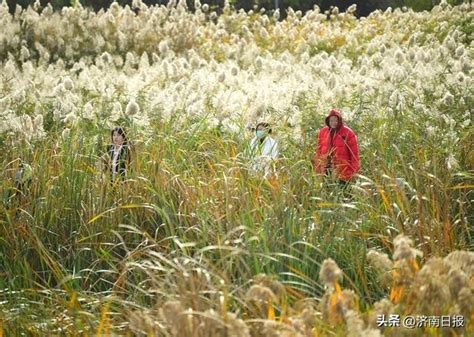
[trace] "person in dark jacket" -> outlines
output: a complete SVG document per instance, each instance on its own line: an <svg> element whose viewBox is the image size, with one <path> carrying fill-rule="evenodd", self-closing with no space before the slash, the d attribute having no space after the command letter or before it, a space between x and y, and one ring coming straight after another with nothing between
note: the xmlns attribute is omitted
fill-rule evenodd
<svg viewBox="0 0 474 337"><path fill-rule="evenodd" d="M107 150L107 154L105 158L107 168L110 174L111 180L113 183L118 179L123 181L126 175L128 168L130 164L130 146L125 132L122 127L115 127L111 132L111 140L112 144L108 146Z"/></svg>
<svg viewBox="0 0 474 337"><path fill-rule="evenodd" d="M316 148L312 160L313 168L316 174L322 174L335 179L345 188L346 188L360 168L359 159L359 152L357 138L354 132L344 124L341 113L333 109L325 119L326 126L320 129Z"/></svg>

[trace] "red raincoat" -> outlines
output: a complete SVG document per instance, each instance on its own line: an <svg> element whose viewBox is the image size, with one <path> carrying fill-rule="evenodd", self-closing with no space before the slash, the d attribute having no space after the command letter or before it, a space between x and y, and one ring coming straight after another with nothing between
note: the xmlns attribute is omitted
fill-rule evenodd
<svg viewBox="0 0 474 337"><path fill-rule="evenodd" d="M335 110L331 110L329 114L325 119L326 127L320 129L319 133L317 146L312 161L314 171L319 174L325 174L327 167L333 168L337 178L346 181L351 180L355 173L357 173L360 167L359 162L359 154L356 134L348 127L344 125L341 114ZM338 124L335 130L331 130L329 123L329 118L335 115L338 119Z"/></svg>

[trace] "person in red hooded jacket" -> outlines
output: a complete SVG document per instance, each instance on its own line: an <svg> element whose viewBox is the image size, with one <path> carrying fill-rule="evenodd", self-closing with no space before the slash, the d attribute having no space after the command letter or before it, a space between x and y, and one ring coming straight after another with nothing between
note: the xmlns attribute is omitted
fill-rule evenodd
<svg viewBox="0 0 474 337"><path fill-rule="evenodd" d="M317 146L312 161L314 171L318 174L325 174L326 176L333 177L338 180L341 185L345 188L354 176L359 170L360 166L359 161L359 153L356 134L350 128L344 125L341 113L333 109L325 119L326 126L320 129L318 139Z"/></svg>

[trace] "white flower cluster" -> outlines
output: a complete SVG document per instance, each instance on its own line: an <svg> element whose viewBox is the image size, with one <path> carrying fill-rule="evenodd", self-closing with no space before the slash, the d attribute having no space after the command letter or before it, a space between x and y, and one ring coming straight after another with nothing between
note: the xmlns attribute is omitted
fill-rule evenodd
<svg viewBox="0 0 474 337"><path fill-rule="evenodd" d="M361 102L366 102L373 114L399 113L417 114L444 121L451 130L469 127L470 123L467 102L472 101L472 63L470 37L462 30L461 23L473 20L472 5L435 7L431 12L395 11L376 11L366 18L355 19L352 8L345 13L332 13L330 21L316 8L304 14L290 10L285 20L277 21L278 11L271 16L227 8L219 17L204 4L191 13L183 1L165 6L148 7L137 0L138 15L129 6L121 7L115 2L107 11L95 13L79 6L54 13L51 7L18 9L12 17L8 12L4 1L0 9L0 74L0 134L21 132L26 138L44 135L41 115L52 113L53 120L69 128L82 120L113 124L121 118L129 119L142 128L149 127L150 120L176 118L177 122L208 117L210 127L220 125L232 133L263 118L275 124L284 123L294 126L296 134L301 126L302 96L311 103L311 109L322 114L332 107L343 108L346 120L354 117ZM451 110L461 111L466 120L454 119L448 115Z"/></svg>

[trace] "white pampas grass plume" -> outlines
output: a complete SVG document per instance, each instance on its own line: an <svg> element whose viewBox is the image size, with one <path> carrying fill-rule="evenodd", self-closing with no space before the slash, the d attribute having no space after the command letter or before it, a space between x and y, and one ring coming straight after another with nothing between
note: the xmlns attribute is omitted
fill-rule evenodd
<svg viewBox="0 0 474 337"><path fill-rule="evenodd" d="M347 8L346 12L352 14L356 12L357 10L357 5L355 4L353 4Z"/></svg>
<svg viewBox="0 0 474 337"><path fill-rule="evenodd" d="M23 62L27 60L30 56L30 52L29 52L28 48L27 48L24 46L22 46L20 53L20 57Z"/></svg>
<svg viewBox="0 0 474 337"><path fill-rule="evenodd" d="M271 289L265 286L257 285L253 285L249 290L246 295L247 300L249 301L253 301L259 303L269 303L270 301L274 302L278 301L277 300L276 296Z"/></svg>
<svg viewBox="0 0 474 337"><path fill-rule="evenodd" d="M377 269L381 271L387 271L391 270L393 266L393 262L390 259L387 254L381 253L374 250L370 250L367 254L367 261Z"/></svg>
<svg viewBox="0 0 474 337"><path fill-rule="evenodd" d="M344 318L346 322L347 337L358 337L363 335L363 331L364 323L360 316L356 311L352 310L348 310L348 311L344 313Z"/></svg>
<svg viewBox="0 0 474 337"><path fill-rule="evenodd" d="M64 121L65 124L70 125L75 124L77 121L77 116L73 113L72 112L67 115L66 116L63 121Z"/></svg>
<svg viewBox="0 0 474 337"><path fill-rule="evenodd" d="M460 58L464 53L465 50L463 45L462 45L458 47L457 48L455 51L455 53L456 57Z"/></svg>
<svg viewBox="0 0 474 337"><path fill-rule="evenodd" d="M403 54L402 50L398 49L395 53L395 57L397 61L398 64L402 64L405 59L404 52Z"/></svg>
<svg viewBox="0 0 474 337"><path fill-rule="evenodd" d="M193 55L191 58L190 63L191 63L191 67L194 69L196 69L200 67L201 63L199 57L197 55Z"/></svg>
<svg viewBox="0 0 474 337"><path fill-rule="evenodd" d="M458 162L452 153L446 158L446 163L448 170L450 170L457 169L459 166Z"/></svg>
<svg viewBox="0 0 474 337"><path fill-rule="evenodd" d="M58 96L62 95L65 91L65 88L63 83L59 83L53 90L53 96Z"/></svg>
<svg viewBox="0 0 474 337"><path fill-rule="evenodd" d="M226 77L225 72L221 72L218 77L218 81L222 83L223 82L224 82Z"/></svg>
<svg viewBox="0 0 474 337"><path fill-rule="evenodd" d="M88 102L84 105L83 109L83 113L82 116L84 119L93 120L94 116L93 111L93 107L91 103L92 102Z"/></svg>
<svg viewBox="0 0 474 337"><path fill-rule="evenodd" d="M112 109L112 113L118 114L122 114L122 105L118 102L114 102Z"/></svg>
<svg viewBox="0 0 474 337"><path fill-rule="evenodd" d="M64 87L66 90L70 91L74 89L74 84L70 77L65 77L63 81Z"/></svg>
<svg viewBox="0 0 474 337"><path fill-rule="evenodd" d="M462 72L460 72L456 75L456 79L457 83L461 84L465 84L463 83L467 82L466 77Z"/></svg>
<svg viewBox="0 0 474 337"><path fill-rule="evenodd" d="M413 259L417 256L422 256L422 252L416 249L412 248L414 242L410 238L400 233L394 240L394 249L393 260L409 259Z"/></svg>
<svg viewBox="0 0 474 337"><path fill-rule="evenodd" d="M337 80L334 74L331 74L331 75L328 82L328 88L333 89L335 88L337 84Z"/></svg>
<svg viewBox="0 0 474 337"><path fill-rule="evenodd" d="M131 116L135 115L139 113L139 107L137 103L132 98L127 105L126 110L126 115Z"/></svg>
<svg viewBox="0 0 474 337"><path fill-rule="evenodd" d="M278 7L274 12L273 14L273 18L276 20L279 20L280 16L280 11Z"/></svg>
<svg viewBox="0 0 474 337"><path fill-rule="evenodd" d="M470 278L474 276L474 252L469 251L454 251L444 258L445 262L446 262L453 268L458 268L465 272Z"/></svg>
<svg viewBox="0 0 474 337"><path fill-rule="evenodd" d="M26 115L24 115L23 118L23 131L27 138L30 138L34 131L33 122L30 116Z"/></svg>
<svg viewBox="0 0 474 337"><path fill-rule="evenodd" d="M101 55L102 61L106 64L111 64L113 60L112 56L107 52L105 52Z"/></svg>
<svg viewBox="0 0 474 337"><path fill-rule="evenodd" d="M270 36L269 35L267 31L264 27L261 27L260 31L259 33L261 38L265 40L268 40Z"/></svg>
<svg viewBox="0 0 474 337"><path fill-rule="evenodd" d="M446 93L442 99L441 101L443 105L450 106L454 104L454 97L450 92L446 92Z"/></svg>
<svg viewBox="0 0 474 337"><path fill-rule="evenodd" d="M43 128L43 115L40 114L36 116L33 121L33 125L35 129L39 129Z"/></svg>
<svg viewBox="0 0 474 337"><path fill-rule="evenodd" d="M342 275L343 275L341 270L333 259L330 258L325 260L321 266L321 267L319 275L320 279L326 286L330 288L334 287L334 284L339 281L342 277Z"/></svg>
<svg viewBox="0 0 474 337"><path fill-rule="evenodd" d="M166 54L169 50L168 42L165 40L163 40L159 43L158 48L161 54Z"/></svg>

